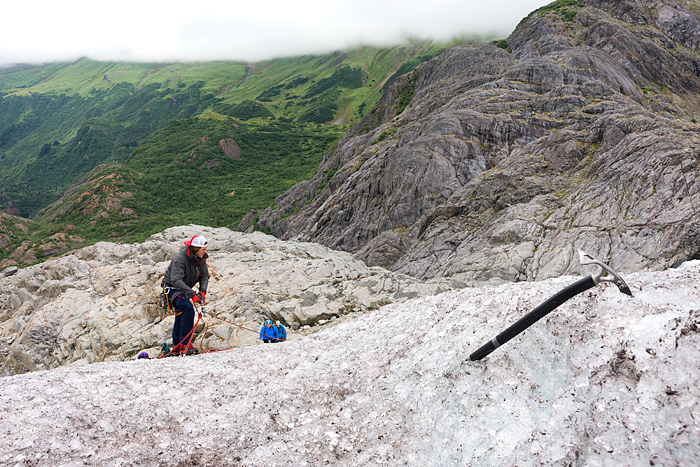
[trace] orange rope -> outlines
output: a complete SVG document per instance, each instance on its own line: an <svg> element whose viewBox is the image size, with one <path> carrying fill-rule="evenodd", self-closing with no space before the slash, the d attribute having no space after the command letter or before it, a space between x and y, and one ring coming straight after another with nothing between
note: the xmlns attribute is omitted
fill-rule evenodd
<svg viewBox="0 0 700 467"><path fill-rule="evenodd" d="M208 323L205 323L205 328L202 333L202 337L200 341L200 348L195 347L199 353L211 353L221 351L234 349L234 347L219 349L211 349L205 350L202 348L205 335L208 327ZM202 312L198 312L198 318L192 329L184 339L190 338L184 348L186 349L192 341L194 334L196 328L203 315ZM260 332L226 320L216 315L210 313L208 314L224 322L245 330L259 334ZM172 353L183 349L180 342L170 350L168 354L157 357L160 359L171 355ZM284 341L284 339L269 337L270 340ZM196 308L198 304L194 304Z"/></svg>
<svg viewBox="0 0 700 467"><path fill-rule="evenodd" d="M224 322L238 327L245 330L259 334L261 332L247 328L243 326L226 320L222 318L211 313L208 313L212 316ZM273 340L284 341L284 339L270 337L270 340Z"/></svg>
<svg viewBox="0 0 700 467"><path fill-rule="evenodd" d="M194 335L194 332L198 324L202 317L202 313L198 313L198 317L197 321L194 325L191 330L185 338L181 342L176 345L165 355L158 357L160 359L171 355L173 352L185 349L190 346L190 344ZM185 339L189 339L187 343L183 348L182 343Z"/></svg>

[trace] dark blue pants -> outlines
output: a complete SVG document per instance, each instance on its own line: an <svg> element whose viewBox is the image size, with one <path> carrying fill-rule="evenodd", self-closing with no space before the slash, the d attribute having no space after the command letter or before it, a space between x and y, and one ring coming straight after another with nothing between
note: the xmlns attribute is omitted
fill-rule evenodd
<svg viewBox="0 0 700 467"><path fill-rule="evenodd" d="M190 338L189 334L194 325L194 319L195 311L192 303L181 294L179 294L173 301L173 305L179 310L180 314L175 317L172 334L173 340L173 346L177 345L186 338L185 342L182 342L183 346L186 345Z"/></svg>

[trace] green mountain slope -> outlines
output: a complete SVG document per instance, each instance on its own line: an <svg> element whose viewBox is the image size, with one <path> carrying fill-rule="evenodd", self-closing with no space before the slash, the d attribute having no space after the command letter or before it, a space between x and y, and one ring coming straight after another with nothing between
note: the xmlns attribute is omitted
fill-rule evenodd
<svg viewBox="0 0 700 467"><path fill-rule="evenodd" d="M163 89L156 83L138 88L129 83L119 83L107 89L95 90L87 96L78 95L54 94L8 95L0 101L0 158L4 166L0 179L0 186L8 199L5 211L25 216L32 216L40 209L59 198L67 188L100 163L123 160L136 146L153 132L175 119L192 117L212 96L201 92L198 84L175 90Z"/></svg>
<svg viewBox="0 0 700 467"><path fill-rule="evenodd" d="M300 181L311 178L327 150L334 147L347 128L376 103L388 85L399 75L455 45L478 42L471 39L445 44L414 42L391 48L363 47L324 55L283 58L259 63L221 62L153 64L105 63L82 59L73 62L0 69L0 210L11 215L3 217L2 228L5 233L0 250L0 267L16 264L23 266L98 240L141 241L156 232L176 224L196 223L235 228L247 213L270 206L275 198Z"/></svg>
<svg viewBox="0 0 700 467"><path fill-rule="evenodd" d="M341 126L277 121L241 121L228 117L214 117L203 116L176 120L155 132L134 151L125 162L99 165L78 183L71 186L59 200L39 212L35 222L0 212L0 267L12 265L27 265L99 240L126 241L143 241L150 235L171 226L191 223L236 228L242 217L252 209L263 209L272 204L275 198L295 184L312 176L328 148L335 146L346 128Z"/></svg>
<svg viewBox="0 0 700 467"><path fill-rule="evenodd" d="M275 121L265 122L243 122L227 117L197 117L174 121L152 135L133 152L125 162L100 166L80 183L71 187L60 200L41 211L38 217L39 223L46 225L72 225L71 232L89 241L104 240L141 241L153 233L173 225L193 223L233 228L252 207L263 209L271 204L277 196L298 182L310 178L318 167L325 151L336 143L345 130L339 126Z"/></svg>

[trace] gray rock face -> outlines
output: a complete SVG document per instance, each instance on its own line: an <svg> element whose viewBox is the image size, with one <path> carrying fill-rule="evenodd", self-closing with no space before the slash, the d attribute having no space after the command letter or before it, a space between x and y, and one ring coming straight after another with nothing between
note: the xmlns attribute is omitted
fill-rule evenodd
<svg viewBox="0 0 700 467"><path fill-rule="evenodd" d="M74 253L23 269L13 276L0 278L0 374L7 375L62 366L132 358L145 349L154 358L163 342L171 343L173 318L159 306L160 283L171 259L185 240L196 234L202 234L210 240L208 265L210 274L205 317L195 333L195 345L206 350L258 344L258 333L265 319L280 320L288 330L290 339L318 330L324 324L347 319L354 313L374 310L385 304L404 301L414 297L432 295L463 285L451 280L421 281L376 267L370 268L347 253L333 251L317 244L286 242L261 233L249 234L191 225L172 228L151 237L143 244L123 245L103 242L78 250Z"/></svg>
<svg viewBox="0 0 700 467"><path fill-rule="evenodd" d="M313 179L298 184L277 199L274 206L261 213L258 223L269 226L278 238L318 242L329 247L348 251L367 263L424 279L450 276L468 284L541 279L580 271L575 253L578 247L624 271L663 269L678 262L700 257L700 139L695 118L700 112L700 61L697 54L700 32L698 12L672 0L657 2L592 0L580 9L569 23L560 11L532 15L507 39L511 53L493 46L453 49L396 80L376 107L344 136L336 150L328 153ZM253 212L238 229L252 229Z"/></svg>

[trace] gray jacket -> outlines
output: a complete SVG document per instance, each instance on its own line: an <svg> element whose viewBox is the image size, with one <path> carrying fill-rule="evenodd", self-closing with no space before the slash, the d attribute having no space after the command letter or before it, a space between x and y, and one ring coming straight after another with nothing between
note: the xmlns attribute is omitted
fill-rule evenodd
<svg viewBox="0 0 700 467"><path fill-rule="evenodd" d="M199 291L206 292L208 284L209 275L206 260L209 254L205 254L202 259L197 258L189 252L188 246L183 246L172 260L165 274L161 286L174 288L189 298L195 297L196 292L191 288L199 281ZM173 299L172 294L169 298Z"/></svg>

